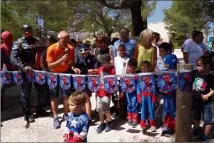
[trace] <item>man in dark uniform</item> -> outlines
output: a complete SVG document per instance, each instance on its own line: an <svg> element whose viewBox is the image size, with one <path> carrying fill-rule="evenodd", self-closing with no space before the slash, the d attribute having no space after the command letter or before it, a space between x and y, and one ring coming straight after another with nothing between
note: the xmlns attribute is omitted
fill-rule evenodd
<svg viewBox="0 0 214 143"><path fill-rule="evenodd" d="M32 70L36 69L36 62L35 58L38 51L43 47L38 40L33 37L32 36L32 27L29 25L23 25L22 28L24 36L16 41L13 46L12 49L10 57L11 63L24 73L27 72L32 72ZM24 118L25 120L30 122L34 122L34 119L32 113L30 109L31 107L29 101L30 103L30 97L32 85L32 83L28 81L27 77L23 73L23 82L21 86L21 99L23 110L25 115ZM48 114L43 108L46 98L46 91L45 86L34 83L36 89L38 93L38 101L36 109L36 113L37 117L40 116L47 116Z"/></svg>

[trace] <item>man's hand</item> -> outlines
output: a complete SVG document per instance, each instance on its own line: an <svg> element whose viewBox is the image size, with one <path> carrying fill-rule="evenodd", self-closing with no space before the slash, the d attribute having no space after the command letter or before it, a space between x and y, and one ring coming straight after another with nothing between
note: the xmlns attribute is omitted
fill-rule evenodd
<svg viewBox="0 0 214 143"><path fill-rule="evenodd" d="M73 70L76 74L80 74L81 72L81 70L77 68L74 68Z"/></svg>
<svg viewBox="0 0 214 143"><path fill-rule="evenodd" d="M58 60L59 64L60 62L61 64L66 62L67 60L68 62L68 54L66 54Z"/></svg>
<svg viewBox="0 0 214 143"><path fill-rule="evenodd" d="M209 96L207 94L205 95L201 95L203 100L204 101L208 100Z"/></svg>

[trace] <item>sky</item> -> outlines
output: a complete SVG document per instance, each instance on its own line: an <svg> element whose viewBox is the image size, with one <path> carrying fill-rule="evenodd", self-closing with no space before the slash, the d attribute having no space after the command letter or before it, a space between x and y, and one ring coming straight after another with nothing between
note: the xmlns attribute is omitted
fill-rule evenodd
<svg viewBox="0 0 214 143"><path fill-rule="evenodd" d="M173 2L170 0L166 1L160 0L158 1L157 1L156 5L156 9L152 15L148 18L148 24L153 23L162 22L164 18L164 14L163 10L166 9L170 8Z"/></svg>

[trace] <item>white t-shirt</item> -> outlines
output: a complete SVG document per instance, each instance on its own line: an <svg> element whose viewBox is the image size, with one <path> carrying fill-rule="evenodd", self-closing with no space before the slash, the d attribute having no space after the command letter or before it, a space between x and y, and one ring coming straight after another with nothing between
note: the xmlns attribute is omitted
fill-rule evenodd
<svg viewBox="0 0 214 143"><path fill-rule="evenodd" d="M123 58L119 56L118 56L114 58L114 64L116 72L116 75L122 75L126 74L127 62L128 64L129 58L127 57L123 57Z"/></svg>
<svg viewBox="0 0 214 143"><path fill-rule="evenodd" d="M184 46L184 52L187 52L188 54L188 60L190 64L193 64L193 70L197 70L197 64L196 62L198 58L204 54L205 51L206 53L207 49L207 48L205 44L203 43L198 44L198 43L195 42L191 39L187 39L184 43L183 48Z"/></svg>

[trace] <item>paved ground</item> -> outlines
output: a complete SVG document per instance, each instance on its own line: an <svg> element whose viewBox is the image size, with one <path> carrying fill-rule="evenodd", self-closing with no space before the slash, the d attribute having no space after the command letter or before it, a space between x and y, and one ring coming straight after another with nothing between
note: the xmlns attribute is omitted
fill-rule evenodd
<svg viewBox="0 0 214 143"><path fill-rule="evenodd" d="M20 96L20 90L18 86L13 86L7 90L5 94L4 105L3 111L1 112L1 116L3 127L1 127L1 142L63 142L63 137L62 139L65 124L63 121L60 129L53 129L52 122L53 124L53 120L51 116L49 117L36 119L35 123L30 124L30 128L25 129L26 122L24 122L23 118L23 114L21 109L21 105L19 100ZM100 122L95 122L95 124L90 127L88 135L88 141L91 142L170 142L174 141L174 136L169 138L161 136L161 132L160 127L156 133L147 133L146 135L142 134L139 126L135 129L128 127L126 121L115 121L115 129L108 133L104 132L98 135L96 132L96 129L99 123ZM37 102L35 89L33 89L32 94L32 104ZM182 54L176 49L176 54L178 58L182 58ZM92 109L95 109L95 100L94 95L91 100L93 105ZM157 117L159 121L161 121L160 117L161 107L158 113L157 112ZM60 116L62 116L62 105L59 105L60 111L61 112ZM47 110L50 111L48 107L47 106Z"/></svg>

